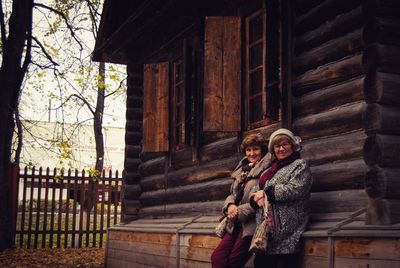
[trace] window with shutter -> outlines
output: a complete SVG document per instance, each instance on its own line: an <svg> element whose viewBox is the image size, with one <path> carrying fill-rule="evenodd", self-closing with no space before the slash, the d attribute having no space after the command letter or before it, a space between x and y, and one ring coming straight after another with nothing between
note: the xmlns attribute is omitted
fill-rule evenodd
<svg viewBox="0 0 400 268"><path fill-rule="evenodd" d="M191 79L195 79L192 73L192 50L186 39L182 39L175 42L181 44L174 47L178 49L170 51L166 50L166 54L169 61L161 63L147 64L144 65L144 83L143 106L143 141L142 152L159 152L173 150L178 150L188 146L193 145L194 135L193 126L194 116L193 101L194 95L192 87L194 84Z"/></svg>
<svg viewBox="0 0 400 268"><path fill-rule="evenodd" d="M169 92L169 62L162 62L164 63L148 64L144 64L144 81L143 104L143 137L142 152L160 152L169 150L169 120L168 116Z"/></svg>
<svg viewBox="0 0 400 268"><path fill-rule="evenodd" d="M272 12L268 12L263 8L245 17L245 103L246 123L247 129L252 129L274 123L280 120L280 101L279 78L279 71L278 26Z"/></svg>
<svg viewBox="0 0 400 268"><path fill-rule="evenodd" d="M204 82L203 131L240 131L241 125L241 60L241 17L206 17L205 24L204 67Z"/></svg>

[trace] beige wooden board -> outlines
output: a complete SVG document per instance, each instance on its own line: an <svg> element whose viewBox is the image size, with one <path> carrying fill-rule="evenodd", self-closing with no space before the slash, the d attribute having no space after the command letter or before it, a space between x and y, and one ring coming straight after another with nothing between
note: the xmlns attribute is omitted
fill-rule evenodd
<svg viewBox="0 0 400 268"><path fill-rule="evenodd" d="M217 237L214 235L192 235L188 234L182 235L181 233L180 238L180 245L183 246L192 247L203 248L214 249L219 243L221 239Z"/></svg>
<svg viewBox="0 0 400 268"><path fill-rule="evenodd" d="M400 239L352 239L335 239L335 257L346 257L351 258L370 259L393 260L400 261Z"/></svg>
<svg viewBox="0 0 400 268"><path fill-rule="evenodd" d="M168 257L176 257L176 249L175 245L162 244L131 241L109 240L108 247L107 245L108 250L114 250L120 251L118 250L128 251L133 253L144 254L155 254L156 251L156 255Z"/></svg>
<svg viewBox="0 0 400 268"><path fill-rule="evenodd" d="M108 254L112 259L118 259L130 262L133 265L130 267L135 267L135 264L146 265L158 267L176 267L176 259L173 257L168 257L159 255L155 249L151 254L147 253L141 253L129 251L112 249L109 249Z"/></svg>
<svg viewBox="0 0 400 268"><path fill-rule="evenodd" d="M324 257L312 256L303 256L301 267L304 268L328 268L328 259Z"/></svg>
<svg viewBox="0 0 400 268"><path fill-rule="evenodd" d="M326 257L328 254L328 244L327 239L305 239L303 246L303 249L302 254L309 256L315 256Z"/></svg>
<svg viewBox="0 0 400 268"><path fill-rule="evenodd" d="M335 258L334 268L359 268L363 267L374 268L399 268L400 266L400 261L378 260L355 259L355 258L350 259L348 258Z"/></svg>
<svg viewBox="0 0 400 268"><path fill-rule="evenodd" d="M175 240L175 234L151 233L130 232L120 231L115 231L113 230L108 232L108 239L113 240L129 241L146 242L164 244L171 244L172 240Z"/></svg>
<svg viewBox="0 0 400 268"><path fill-rule="evenodd" d="M143 264L134 263L134 264L130 261L120 259L116 258L108 258L107 260L106 267L109 268L133 268L131 267L140 268L146 268L155 267Z"/></svg>
<svg viewBox="0 0 400 268"><path fill-rule="evenodd" d="M211 263L209 262L203 262L188 260L180 259L180 268L209 268L211 267Z"/></svg>

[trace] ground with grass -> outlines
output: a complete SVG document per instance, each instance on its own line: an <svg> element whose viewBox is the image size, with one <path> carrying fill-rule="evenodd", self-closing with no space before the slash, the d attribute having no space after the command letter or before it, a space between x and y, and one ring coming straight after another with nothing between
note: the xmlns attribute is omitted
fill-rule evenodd
<svg viewBox="0 0 400 268"><path fill-rule="evenodd" d="M105 248L55 248L33 249L25 249L17 248L15 249L10 249L0 252L0 267L16 267L20 268L27 267L31 268L44 267L89 267L96 268L104 266L105 252Z"/></svg>

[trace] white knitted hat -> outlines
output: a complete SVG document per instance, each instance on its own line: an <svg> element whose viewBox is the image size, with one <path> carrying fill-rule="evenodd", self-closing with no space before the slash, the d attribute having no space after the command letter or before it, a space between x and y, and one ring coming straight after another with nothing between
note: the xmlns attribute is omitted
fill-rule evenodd
<svg viewBox="0 0 400 268"><path fill-rule="evenodd" d="M300 146L301 140L301 138L297 136L294 135L290 130L283 128L282 128L273 132L270 137L268 146L269 152L273 153L273 146L274 138L279 135L284 135L288 137L292 142L293 144L293 151L298 152L301 150L301 144Z"/></svg>

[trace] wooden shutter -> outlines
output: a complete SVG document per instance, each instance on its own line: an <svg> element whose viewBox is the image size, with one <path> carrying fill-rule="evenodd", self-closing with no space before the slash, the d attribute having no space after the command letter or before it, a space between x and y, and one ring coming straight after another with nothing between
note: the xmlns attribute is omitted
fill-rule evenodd
<svg viewBox="0 0 400 268"><path fill-rule="evenodd" d="M240 131L241 124L240 120L241 116L241 28L241 21L240 17L207 17L205 21L205 31L204 82L204 98L203 131Z"/></svg>
<svg viewBox="0 0 400 268"><path fill-rule="evenodd" d="M143 137L142 152L153 152L168 151L169 147L168 137L169 129L168 109L169 99L169 73L168 62L164 63L148 64L144 64L144 82L143 105Z"/></svg>

